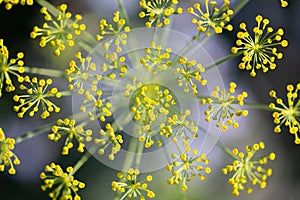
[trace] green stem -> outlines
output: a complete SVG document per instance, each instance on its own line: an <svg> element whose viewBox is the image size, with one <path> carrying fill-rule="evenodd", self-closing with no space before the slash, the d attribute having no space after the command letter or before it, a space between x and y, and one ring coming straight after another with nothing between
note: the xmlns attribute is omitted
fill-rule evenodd
<svg viewBox="0 0 300 200"><path fill-rule="evenodd" d="M143 152L144 146L144 142L139 142L136 153L135 168L138 169L139 169L139 167L141 160Z"/></svg>
<svg viewBox="0 0 300 200"><path fill-rule="evenodd" d="M37 74L42 75L53 77L60 78L64 78L65 76L65 75L64 71L57 69L53 69L39 68L35 67L23 66L23 67L25 71L25 73ZM11 69L14 70L18 70L19 66L12 66Z"/></svg>
<svg viewBox="0 0 300 200"><path fill-rule="evenodd" d="M275 111L269 107L270 106L264 104L260 104L248 102L244 102L244 105L250 108L269 111Z"/></svg>
<svg viewBox="0 0 300 200"><path fill-rule="evenodd" d="M130 26L130 20L127 13L126 9L122 0L116 0L116 3L121 13L122 18L124 18L127 24Z"/></svg>
<svg viewBox="0 0 300 200"><path fill-rule="evenodd" d="M128 170L131 166L133 162L135 156L134 154L136 151L138 145L138 141L139 142L137 138L133 137L130 140L130 141L127 154L126 155L125 160L123 164L122 171L124 172L128 171Z"/></svg>
<svg viewBox="0 0 300 200"><path fill-rule="evenodd" d="M80 159L80 161L79 159L75 165L74 164L73 170L70 174L69 176L71 176L75 174L89 159L97 150L98 145L96 145L92 146L89 150L90 151L86 151L86 152Z"/></svg>
<svg viewBox="0 0 300 200"><path fill-rule="evenodd" d="M50 123L46 124L24 134L16 138L15 141L16 145L18 143L20 143L26 140L34 137L44 133L49 130L50 130L54 123Z"/></svg>
<svg viewBox="0 0 300 200"><path fill-rule="evenodd" d="M238 56L242 54L244 52L242 51L239 52L235 54L230 54L213 63L206 67L205 68L206 72L207 71L227 61L228 60L229 60Z"/></svg>
<svg viewBox="0 0 300 200"><path fill-rule="evenodd" d="M178 188L180 195L180 199L183 200L187 200L187 198L186 191L181 190L181 189L179 186Z"/></svg>
<svg viewBox="0 0 300 200"><path fill-rule="evenodd" d="M247 3L249 3L250 0L241 0L233 10L234 10L234 15L233 13L232 17L237 14L241 11L241 9L245 7Z"/></svg>
<svg viewBox="0 0 300 200"><path fill-rule="evenodd" d="M56 16L60 13L59 12L56 7L55 8L52 4L45 0L36 0L36 1L40 6L44 7L48 8L47 9L52 15Z"/></svg>

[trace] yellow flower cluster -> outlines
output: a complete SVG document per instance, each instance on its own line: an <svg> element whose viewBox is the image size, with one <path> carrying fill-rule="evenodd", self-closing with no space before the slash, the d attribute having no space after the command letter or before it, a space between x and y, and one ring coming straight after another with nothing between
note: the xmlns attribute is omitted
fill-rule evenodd
<svg viewBox="0 0 300 200"><path fill-rule="evenodd" d="M34 1L32 0L0 0L0 4L3 3L5 3L5 7L8 11L9 10L15 5L29 5L29 6L33 5Z"/></svg>
<svg viewBox="0 0 300 200"><path fill-rule="evenodd" d="M21 105L14 106L14 110L19 113L17 117L22 118L27 111L32 110L29 112L29 116L34 116L38 111L40 106L42 108L42 112L40 116L43 120L49 117L51 112L60 112L60 108L54 103L47 99L52 97L56 98L60 98L62 95L55 86L49 90L49 87L52 83L52 79L46 79L48 80L42 79L38 80L38 78L34 77L31 80L29 76L19 77L19 82L23 84L19 86L21 90L26 92L26 94L16 95L15 94L13 98L15 102L19 102Z"/></svg>
<svg viewBox="0 0 300 200"><path fill-rule="evenodd" d="M146 54L143 58L140 59L140 62L147 71L152 71L153 74L157 74L159 72L157 71L167 70L170 65L171 67L172 63L172 62L170 58L170 55L172 51L173 50L170 48L165 49L164 51L161 46L157 45L153 42L150 44L150 48L145 48L145 50L144 50Z"/></svg>
<svg viewBox="0 0 300 200"><path fill-rule="evenodd" d="M102 155L105 153L105 149L109 147L111 144L111 152L108 156L108 157L110 160L114 160L114 155L118 153L119 152L121 148L121 144L123 143L122 135L116 133L116 132L110 123L105 124L105 128L106 130L101 129L99 133L100 133L100 138L95 138L94 140L95 144L99 144L101 147L98 151L99 154Z"/></svg>
<svg viewBox="0 0 300 200"><path fill-rule="evenodd" d="M81 112L86 113L89 115L90 119L90 121L95 121L93 120L98 119L103 122L104 122L106 117L108 117L112 116L112 112L111 110L112 106L109 100L107 99L102 99L101 97L103 92L101 90L91 91L87 90L83 92L84 96L84 98L81 106L80 109Z"/></svg>
<svg viewBox="0 0 300 200"><path fill-rule="evenodd" d="M122 50L121 45L126 45L127 43L127 36L125 32L130 32L130 27L126 25L126 21L124 18L120 18L120 13L121 12L118 11L114 12L113 23L114 21L115 25L107 23L106 19L101 19L99 23L99 34L95 37L98 41L102 40L107 39L103 44L105 46L103 46L105 50L108 50L113 42L116 48L115 52L121 52ZM105 37L110 37L108 38Z"/></svg>
<svg viewBox="0 0 300 200"><path fill-rule="evenodd" d="M205 71L201 64L200 64L196 62L198 61L194 60L189 61L186 57L183 57L178 60L178 63L180 66L176 68L176 71L178 75L178 85L181 86L185 85L184 90L186 92L190 92L190 87L195 95L197 95L198 94L197 83L199 83L203 86L205 86L207 84L207 80L203 79L203 76L202 78L201 73L204 73Z"/></svg>
<svg viewBox="0 0 300 200"><path fill-rule="evenodd" d="M49 193L49 197L54 200L58 200L59 199L64 200L71 199L76 200L80 200L81 198L78 193L78 190L84 188L86 184L75 179L73 175L74 171L73 167L68 167L66 168L66 172L63 171L60 165L53 163L50 164L45 167L45 172L40 173L40 178L42 179L44 183L41 187L42 190L45 191L48 189L54 189Z"/></svg>
<svg viewBox="0 0 300 200"><path fill-rule="evenodd" d="M9 59L9 52L7 48L4 44L4 43L3 39L0 39L0 96L1 98L2 94L3 85L6 84L6 89L5 87L6 92L10 92L15 91L15 87L12 82L10 75L16 76L16 77L20 78L22 77L18 74L20 73L24 73L24 66L23 68L24 63L22 59L23 59L24 55L21 51L17 54L17 58L11 59Z"/></svg>
<svg viewBox="0 0 300 200"><path fill-rule="evenodd" d="M287 40L283 40L282 37L284 34L284 30L280 27L276 32L272 27L268 26L269 24L269 20L263 18L260 14L256 18L257 26L252 29L255 35L253 39L248 31L245 23L240 24L241 31L237 33L237 39L236 43L237 47L232 47L231 52L236 55L239 52L243 53L243 57L241 62L238 67L241 69L245 69L249 71L252 77L256 76L256 70L262 69L265 74L269 69L273 70L276 68L275 59L282 59L283 55L282 53L278 52L276 46L288 47L288 43Z"/></svg>
<svg viewBox="0 0 300 200"><path fill-rule="evenodd" d="M118 77L123 78L125 74L127 71L127 66L125 63L126 59L125 56L117 56L119 55L115 52L111 52L113 53L105 53L104 55L107 60L107 63L103 63L101 66L101 71L106 74L107 77L111 79L116 79L118 74Z"/></svg>
<svg viewBox="0 0 300 200"><path fill-rule="evenodd" d="M193 149L191 153L191 148L190 146L186 146L185 152L178 155L174 153L172 154L172 158L177 160L166 166L167 171L172 171L172 177L167 180L168 184L174 185L180 185L181 189L185 191L186 190L188 189L187 182L191 181L194 178L198 176L201 181L205 180L205 174L207 174L211 173L211 169L205 165L208 165L209 161L206 157L206 154L198 155L199 153L197 149Z"/></svg>
<svg viewBox="0 0 300 200"><path fill-rule="evenodd" d="M154 142L151 137L155 132L152 126L156 126L162 123L164 121L161 121L162 117L169 115L172 107L176 106L176 101L172 92L166 88L158 84L144 84L134 92L130 99L130 105L131 105L130 109L133 115L133 118L137 124L141 126L141 129L138 129L139 139L141 141L145 141L145 147L148 148L155 143Z"/></svg>
<svg viewBox="0 0 300 200"><path fill-rule="evenodd" d="M69 68L65 70L65 74L67 75L67 79L70 84L69 83L68 89L70 90L74 90L74 86L77 89L79 94L83 94L84 92L84 88L87 88L93 91L96 91L98 86L98 81L102 80L102 75L101 75L96 72L97 68L96 64L91 61L91 57L85 57L87 58L82 57L81 53L77 51L76 56L76 57L79 62L79 64L75 62L77 61L71 60L69 64Z"/></svg>
<svg viewBox="0 0 300 200"><path fill-rule="evenodd" d="M206 118L204 119L208 122L212 121L211 120L211 119L217 121L216 126L221 128L223 132L228 129L228 126L233 126L231 127L237 128L239 124L238 124L234 118L236 116L244 116L244 117L248 115L248 111L246 110L242 110L236 107L235 105L243 106L244 104L244 99L248 96L247 92L243 92L235 97L234 95L236 87L236 83L232 82L228 85L230 86L228 93L226 90L221 90L217 85L211 95L211 98L207 98L207 99L204 98L200 100L201 104L209 104L209 109L205 111Z"/></svg>
<svg viewBox="0 0 300 200"><path fill-rule="evenodd" d="M210 36L212 29L216 34L220 34L223 32L223 28L229 31L233 31L233 26L229 24L231 15L233 15L233 10L229 9L230 1L228 0L224 0L224 2L220 9L216 7L217 2L215 1L208 0L204 0L205 4L205 10L202 10L200 3L195 3L193 7L189 7L187 10L188 13L193 15L197 18L192 18L192 23L197 25L198 35L199 37L201 33L206 33L206 36Z"/></svg>
<svg viewBox="0 0 300 200"><path fill-rule="evenodd" d="M84 130L83 125L85 124L82 124L76 125L76 120L72 119L65 118L64 120L60 119L57 120L57 125L52 126L52 133L48 134L48 138L56 142L66 135L67 137L65 141L64 146L62 150L62 154L64 155L68 155L69 153L69 149L73 148L73 139L75 138L78 143L78 149L77 147L78 152L84 152L84 148L85 146L84 142L90 142L92 139L92 130Z"/></svg>
<svg viewBox="0 0 300 200"><path fill-rule="evenodd" d="M156 22L154 26L157 27L161 27L164 25L168 25L171 23L170 20L170 16L174 14L182 14L183 10L181 7L177 7L178 3L179 3L178 0L140 0L140 7L141 7L146 10L139 13L139 17L142 18L149 17L148 21L144 24L147 28L151 28L152 27L154 22Z"/></svg>
<svg viewBox="0 0 300 200"><path fill-rule="evenodd" d="M11 138L6 138L4 132L0 126L0 172L2 172L4 171L6 166L8 166L10 169L8 171L9 174L14 175L16 172L14 165L18 165L20 164L20 160L18 158L12 151L16 147L14 146L15 142L15 139Z"/></svg>
<svg viewBox="0 0 300 200"><path fill-rule="evenodd" d="M288 5L288 1L284 0L280 0L282 8L283 7L287 7Z"/></svg>
<svg viewBox="0 0 300 200"><path fill-rule="evenodd" d="M116 192L118 191L122 193L122 198L121 196L120 200L127 199L132 199L132 198L136 199L145 200L145 195L142 193L146 193L147 197L152 199L155 198L155 194L152 190L148 189L148 183L146 182L151 182L153 178L150 174L144 180L140 181L136 180L140 174L139 170L137 169L129 168L128 172L124 174L124 173L120 172L116 175L120 180L119 182L115 181L111 182L112 190Z"/></svg>
<svg viewBox="0 0 300 200"><path fill-rule="evenodd" d="M53 19L52 15L49 13L46 7L41 8L40 12L45 15L44 18L46 22L43 25L41 29L36 25L30 35L34 40L36 37L40 37L40 41L39 46L44 47L49 43L51 47L55 47L54 54L58 56L61 54L61 51L65 50L66 46L67 45L71 47L75 45L76 36L80 35L82 31L86 29L86 24L79 24L78 21L82 20L82 16L78 14L75 15L75 20L71 20L72 14L66 11L67 9L67 4L62 4L57 7L58 15Z"/></svg>
<svg viewBox="0 0 300 200"><path fill-rule="evenodd" d="M276 125L274 129L274 132L279 133L281 132L281 126L284 125L288 127L291 134L295 136L295 141L294 139L295 144L300 144L299 131L300 133L300 101L299 97L300 83L298 83L295 87L291 84L287 85L287 104L283 103L283 100L277 96L276 92L273 90L270 91L269 95L275 99L278 106L275 105L275 103L270 103L269 106L272 110L274 110L273 114L274 122Z"/></svg>
<svg viewBox="0 0 300 200"><path fill-rule="evenodd" d="M253 189L248 185L249 181L253 185L259 185L261 189L265 188L267 185L267 178L272 175L272 168L264 169L262 165L267 164L268 160L274 160L276 156L275 153L270 153L269 155L258 158L253 158L256 152L265 148L264 142L254 143L252 146L246 146L246 153L241 152L235 148L232 151L232 155L235 159L231 165L227 165L222 171L225 175L228 173L234 172L234 175L228 179L228 183L232 185L232 189L233 189L232 193L234 196L238 196L242 190L246 189L248 194L252 193Z"/></svg>
<svg viewBox="0 0 300 200"><path fill-rule="evenodd" d="M195 125L195 122L188 119L192 111L188 110L184 110L186 111L182 114L178 116L177 114L172 115L172 117L167 117L169 118L165 121L168 123L161 123L160 128L160 135L162 135L166 137L167 138L172 138L172 142L177 142L178 139L181 138L184 146L188 146L187 145L191 137L191 135L194 139L198 137L198 127L199 126Z"/></svg>

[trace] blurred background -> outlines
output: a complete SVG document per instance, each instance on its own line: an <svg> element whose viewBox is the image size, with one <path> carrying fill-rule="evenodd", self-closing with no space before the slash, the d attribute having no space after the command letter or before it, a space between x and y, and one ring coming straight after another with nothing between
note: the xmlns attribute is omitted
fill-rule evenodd
<svg viewBox="0 0 300 200"><path fill-rule="evenodd" d="M231 187L227 182L228 176L222 175L221 168L232 161L223 152L216 146L209 155L211 161L212 173L205 182L193 181L187 193L188 200L206 200L210 199L221 200L237 199L250 200L275 199L298 200L300 195L300 175L299 164L300 156L299 151L300 146L293 144L294 137L288 133L285 128L281 134L276 134L272 131L274 126L271 112L250 109L250 116L245 119L239 119L240 128L236 130L230 130L220 136L220 140L230 148L237 146L241 148L254 142L265 141L267 147L264 153L276 152L277 156L276 160L270 163L274 173L269 179L267 188L263 190L255 188L252 195L246 195L243 191L238 198L231 196ZM238 70L237 65L240 58L225 63L219 66L226 86L231 81L238 83L238 90L249 92L249 101L258 102L268 104L274 100L267 95L270 90L274 89L278 92L278 96L285 97L287 83L297 84L299 80L300 47L299 18L300 1L290 1L287 8L281 8L279 0L252 0L231 20L235 28L242 22L246 22L249 28L255 26L255 16L259 14L270 19L271 24L274 28L283 27L285 31L284 38L289 41L289 47L280 50L285 54L283 60L278 61L276 70L264 74L258 73L255 78L250 77L248 72ZM13 176L8 175L7 172L0 174L0 200L35 200L48 199L48 193L40 190L41 181L38 176L44 169L45 165L53 162L60 163L63 167L75 164L80 157L73 149L67 158L60 155L62 143L55 143L47 139L46 133L25 141L17 145L14 152L21 158L21 165L17 167L17 174ZM40 7L36 4L32 6L15 6L9 11L5 10L3 2L0 6L0 38L4 39L4 43L8 48L12 58L21 50L25 55L24 61L27 66L44 67L63 69L67 68L69 60L73 58L75 50L64 54L60 57L52 56L52 49L39 49L38 40L31 40L29 35L34 25L42 25L42 16L39 12ZM113 198L110 184L112 180L116 180L116 171L107 167L92 157L87 164L76 173L77 179L86 182L86 188L80 191L82 199L93 200L108 200ZM62 2L67 3L71 12L82 14L90 32L97 33L97 26L101 18L111 19L116 8L114 1L104 0L64 1L52 0L53 5L58 5ZM37 117L31 118L27 117L21 120L17 118L12 108L14 104L11 100L14 94L4 93L0 100L0 126L5 132L7 137L17 137L45 123ZM233 32L215 36L205 46L211 57L217 60L228 54L231 47L235 44L237 27ZM166 181L170 174L163 170L153 172L154 180L151 186L156 193L157 199L167 200L171 199L176 200L182 199L175 187L167 185ZM190 16L175 16L174 29L191 36L195 33L195 28L190 22ZM137 14L140 10L137 0L125 1L127 8L134 27L143 27L143 22L137 18ZM50 118L47 122L54 121L58 118L67 116L71 113L70 98L65 98L62 106L66 111ZM185 9L197 1L186 0L180 2ZM66 82L55 80L55 84L62 85ZM239 1L235 0L232 5Z"/></svg>

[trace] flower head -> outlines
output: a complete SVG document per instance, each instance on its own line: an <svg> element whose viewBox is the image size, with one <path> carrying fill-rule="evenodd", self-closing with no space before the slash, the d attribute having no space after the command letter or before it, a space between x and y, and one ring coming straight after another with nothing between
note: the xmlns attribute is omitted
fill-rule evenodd
<svg viewBox="0 0 300 200"><path fill-rule="evenodd" d="M76 120L72 119L65 118L64 120L60 119L57 120L57 125L52 126L52 133L48 134L48 138L56 142L66 135L68 137L65 141L64 146L62 152L63 155L68 155L69 151L73 146L73 138L74 138L78 141L78 146L77 150L82 153L84 150L85 145L84 144L85 141L89 142L92 140L91 136L93 131L89 130L84 130L83 125L83 124L76 125Z"/></svg>
<svg viewBox="0 0 300 200"><path fill-rule="evenodd" d="M130 168L127 173L123 174L125 173L119 172L116 176L121 180L119 181L114 181L111 183L112 189L113 191L117 191L121 192L123 196L119 199L127 199L138 198L141 200L145 200L145 195L149 198L155 198L155 194L152 190L148 189L148 185L147 182L151 182L153 178L151 177L153 176L149 175L143 180L138 182L138 177L140 174L139 170L137 169ZM144 194L142 193L146 193L146 195Z"/></svg>
<svg viewBox="0 0 300 200"><path fill-rule="evenodd" d="M240 106L244 105L244 99L248 96L247 92L243 92L235 97L235 96L232 95L235 93L236 86L237 85L233 82L230 83L230 88L228 92L225 91L227 90L221 90L217 85L211 95L211 98L205 99L201 99L201 103L204 104L209 104L209 108L205 113L206 117L205 119L208 123L212 119L216 121L217 121L216 126L221 128L223 131L227 130L228 126L232 125L235 129L236 128L238 127L238 123L236 121L234 117L237 116L245 116L249 115L247 110L242 110L235 106L235 105L239 105Z"/></svg>
<svg viewBox="0 0 300 200"><path fill-rule="evenodd" d="M206 154L198 155L198 151L197 149L193 149L191 153L191 147L187 146L184 153L182 153L178 155L174 153L172 155L173 159L177 159L174 162L166 166L167 171L172 171L172 177L168 179L168 184L172 184L179 185L183 191L188 189L187 182L192 181L190 180L198 176L201 181L205 180L205 174L209 174L212 170L208 167L205 167L209 162L207 158L206 159Z"/></svg>
<svg viewBox="0 0 300 200"><path fill-rule="evenodd" d="M269 106L272 110L274 110L273 114L274 122L276 125L274 129L274 132L279 133L281 132L281 128L280 128L283 124L289 128L289 132L293 135L295 136L295 140L294 140L296 144L300 144L299 131L300 133L300 101L299 97L300 83L298 83L295 88L291 83L287 87L287 104L283 103L283 100L277 96L276 92L273 90L270 91L270 96L274 98L276 101L277 106L275 103L270 103Z"/></svg>
<svg viewBox="0 0 300 200"><path fill-rule="evenodd" d="M172 141L175 142L180 138L183 140L183 145L187 147L188 141L189 143L190 138L194 138L194 139L198 137L198 126L194 124L196 123L193 121L189 120L189 115L190 117L191 111L189 110L185 110L185 112L180 115L175 114L170 117L169 116L165 123L161 123L160 127L160 131L159 133L167 138L172 138Z"/></svg>
<svg viewBox="0 0 300 200"><path fill-rule="evenodd" d="M86 29L86 25L77 23L82 19L82 16L78 14L75 15L75 20L71 20L72 14L69 12L67 12L67 4L62 4L57 7L58 15L53 17L48 11L46 7L41 8L41 13L45 15L44 18L46 22L43 24L42 28L35 26L32 31L30 35L33 39L40 36L40 41L39 45L44 48L48 44L53 47L55 47L54 54L58 56L61 54L61 51L65 50L66 46L70 46L70 47L74 46L76 38L73 38L79 35Z"/></svg>
<svg viewBox="0 0 300 200"><path fill-rule="evenodd" d="M176 73L178 74L178 85L181 86L185 85L184 91L187 92L189 92L191 87L194 94L197 95L198 93L197 87L197 83L199 83L203 86L205 86L207 82L201 75L201 73L204 73L205 71L201 64L200 64L196 62L198 61L194 60L189 61L186 57L183 57L178 60L178 63L180 66L179 65L176 69Z"/></svg>
<svg viewBox="0 0 300 200"><path fill-rule="evenodd" d="M42 179L44 183L41 187L42 190L45 191L48 189L54 189L49 193L49 197L54 200L63 199L69 199L80 200L81 198L78 194L78 190L84 188L85 184L75 179L73 175L75 172L72 167L68 167L66 168L66 172L64 172L60 165L53 163L50 164L45 167L45 172L40 173L40 178Z"/></svg>
<svg viewBox="0 0 300 200"><path fill-rule="evenodd" d="M134 91L135 92L131 95L130 102L130 110L132 114L134 121L141 127L137 131L140 141L145 141L145 147L148 148L155 142L152 139L152 137L155 133L155 127L159 125L163 122L164 117L172 114L172 108L176 107L177 103L175 99L175 95L168 89L158 84L146 84L142 85Z"/></svg>
<svg viewBox="0 0 300 200"><path fill-rule="evenodd" d="M288 1L284 0L280 0L282 8L283 7L287 7L288 5Z"/></svg>
<svg viewBox="0 0 300 200"><path fill-rule="evenodd" d="M0 3L1 5L1 3L5 3L5 7L8 11L9 10L15 5L29 5L29 6L33 5L33 2L35 1L31 0L1 0Z"/></svg>
<svg viewBox="0 0 300 200"><path fill-rule="evenodd" d="M113 42L114 42L115 47L117 52L121 52L122 50L121 45L126 45L127 43L127 37L126 32L130 32L130 27L126 25L126 21L124 18L120 18L120 11L115 11L113 19L114 25L112 24L107 23L106 19L101 19L99 25L99 30L100 32L96 37L97 40L105 40L105 37L109 37L109 39L103 43L105 51L106 50L108 50Z"/></svg>
<svg viewBox="0 0 300 200"><path fill-rule="evenodd" d="M256 70L262 69L265 74L269 69L273 70L276 68L275 59L282 59L283 54L277 51L277 46L287 47L288 43L287 40L282 39L284 32L282 28L279 28L276 32L272 27L268 26L269 20L264 18L260 15L256 16L257 26L252 29L255 35L253 39L248 31L245 23L240 24L241 31L237 33L238 40L236 42L237 47L232 47L231 51L235 54L239 52L243 53L242 61L239 65L239 69L245 69L249 71L252 77L256 76Z"/></svg>
<svg viewBox="0 0 300 200"><path fill-rule="evenodd" d="M228 183L232 185L232 190L233 188L232 195L239 196L239 191L244 190L246 185L247 194L250 194L253 189L248 185L249 181L253 185L258 184L263 190L267 185L267 178L272 175L272 168L264 169L262 165L267 164L268 160L274 160L276 156L275 157L275 153L271 153L268 155L258 158L253 158L256 152L265 148L265 144L262 142L253 144L252 146L246 146L246 153L240 152L235 147L232 151L232 155L235 159L231 165L227 165L222 171L225 175L228 173L234 172L233 176L228 179Z"/></svg>
<svg viewBox="0 0 300 200"><path fill-rule="evenodd" d="M8 170L8 173L14 175L16 172L14 165L18 165L20 164L20 160L18 158L12 151L15 147L15 139L11 138L6 138L4 132L0 126L0 172L2 172L4 171L6 166L7 166L11 169Z"/></svg>
<svg viewBox="0 0 300 200"><path fill-rule="evenodd" d="M219 8L216 7L217 2L215 1L208 0L204 0L205 4L205 9L203 10L200 5L200 3L195 3L193 7L189 7L187 11L191 14L195 16L192 20L192 23L197 25L197 29L199 33L198 36L202 33L206 33L206 36L210 36L211 32L212 31L218 34L222 33L224 29L228 29L226 30L232 31L233 29L232 25L228 24L230 22L230 18L234 11L229 8L230 2L229 0L224 0L224 1L223 5Z"/></svg>
<svg viewBox="0 0 300 200"><path fill-rule="evenodd" d="M154 22L156 22L155 26L158 27L163 27L161 26L170 24L170 16L174 14L180 14L184 11L181 7L177 7L178 3L179 3L178 0L140 0L140 6L146 10L139 13L139 17L142 18L149 17L149 18L145 25L148 29L152 27Z"/></svg>
<svg viewBox="0 0 300 200"><path fill-rule="evenodd" d="M108 78L113 79L118 78L116 77L123 78L127 70L127 66L125 63L126 59L125 56L117 56L119 55L115 52L110 52L112 53L105 53L104 55L107 60L107 63L103 63L101 66L101 72L103 72Z"/></svg>
<svg viewBox="0 0 300 200"><path fill-rule="evenodd" d="M65 70L65 74L67 75L67 79L70 84L68 85L69 90L74 90L75 88L77 89L79 93L84 93L84 88L88 87L86 85L90 86L89 90L94 90L94 92L97 88L97 85L100 80L102 80L102 75L96 73L97 69L96 64L91 61L91 57L85 57L87 58L82 57L81 53L77 51L76 56L76 57L79 61L79 64L75 62L77 61L71 60L69 64L69 68Z"/></svg>
<svg viewBox="0 0 300 200"><path fill-rule="evenodd" d="M42 79L38 80L35 76L31 79L27 76L23 77L19 80L22 84L20 86L20 90L25 91L27 94L16 95L13 97L14 101L19 102L21 105L14 106L14 110L18 113L18 117L22 118L27 111L31 111L29 113L30 116L34 116L38 111L40 106L42 108L42 112L40 116L43 120L49 117L51 112L60 112L60 108L55 104L48 98L60 98L62 94L58 90L56 87L49 89L49 88L52 83L52 79Z"/></svg>
<svg viewBox="0 0 300 200"><path fill-rule="evenodd" d="M2 89L4 84L6 84L6 88L5 89L7 92L11 92L15 90L15 86L13 84L10 75L16 76L16 77L20 78L22 77L18 74L20 73L24 73L24 69L23 67L24 63L22 59L25 55L21 52L17 53L17 58L13 58L9 59L9 52L7 48L3 43L3 39L0 39L0 98L2 95Z"/></svg>
<svg viewBox="0 0 300 200"><path fill-rule="evenodd" d="M105 121L106 117L108 117L112 116L112 112L111 110L112 106L109 99L103 99L102 97L102 93L104 93L100 90L92 91L87 90L82 93L83 95L84 93L84 98L81 106L80 109L81 112L86 113L89 115L90 119L90 121L95 121L93 120L98 119L103 122Z"/></svg>
<svg viewBox="0 0 300 200"><path fill-rule="evenodd" d="M111 147L111 152L108 156L110 160L114 160L114 155L118 153L119 152L121 148L121 144L123 143L122 135L118 134L117 133L111 125L110 123L107 123L105 127L106 130L101 129L99 133L100 133L100 138L95 138L94 140L95 144L99 144L100 146L99 150L98 151L99 154L102 155L105 153L106 147L107 149L110 145Z"/></svg>
<svg viewBox="0 0 300 200"><path fill-rule="evenodd" d="M153 42L150 45L151 48L145 48L145 50L144 50L146 54L143 58L140 59L140 62L147 71L152 71L153 75L154 74L158 73L158 71L167 70L170 65L171 67L172 63L172 62L170 58L170 53L171 55L172 49L170 48L165 49L167 50L163 50L161 46L157 45Z"/></svg>

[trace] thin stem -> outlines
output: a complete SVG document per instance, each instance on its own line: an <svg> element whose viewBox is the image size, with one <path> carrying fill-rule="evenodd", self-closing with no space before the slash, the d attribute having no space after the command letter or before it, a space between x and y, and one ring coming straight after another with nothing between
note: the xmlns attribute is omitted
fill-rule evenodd
<svg viewBox="0 0 300 200"><path fill-rule="evenodd" d="M247 3L249 3L250 0L241 0L233 10L234 10L234 12L232 16L233 16L239 13L242 9L243 8L245 7Z"/></svg>
<svg viewBox="0 0 300 200"><path fill-rule="evenodd" d="M64 71L57 69L53 69L39 68L35 67L23 66L23 67L25 71L25 73L37 74L42 75L53 77L60 78L64 78L65 76L65 75ZM14 70L18 70L19 67L17 66L12 66L11 69Z"/></svg>
<svg viewBox="0 0 300 200"><path fill-rule="evenodd" d="M75 174L89 159L97 150L97 147L99 146L95 145L93 146L88 150L90 151L86 151L86 152L75 165L74 164L73 170L70 174L70 176Z"/></svg>
<svg viewBox="0 0 300 200"><path fill-rule="evenodd" d="M139 142L137 149L136 156L135 164L135 168L138 169L140 164L143 152L144 146L144 142Z"/></svg>
<svg viewBox="0 0 300 200"><path fill-rule="evenodd" d="M50 130L54 123L52 122L53 123L49 123L39 127L38 128L28 132L16 138L15 141L16 145L18 143L20 143L26 140L34 137L46 132L46 131Z"/></svg>
<svg viewBox="0 0 300 200"><path fill-rule="evenodd" d="M132 164L133 161L135 156L134 153L135 152L136 152L138 141L138 139L134 137L133 136L130 140L130 141L127 154L126 155L125 160L123 164L122 171L124 172L128 171L128 170Z"/></svg>
<svg viewBox="0 0 300 200"><path fill-rule="evenodd" d="M121 13L122 19L123 17L126 21L126 22L130 27L130 20L128 16L127 11L122 0L116 0L117 5Z"/></svg>
<svg viewBox="0 0 300 200"><path fill-rule="evenodd" d="M227 61L228 60L229 60L238 56L242 54L243 52L241 51L235 54L230 54L213 63L206 67L205 68L206 72L207 71Z"/></svg>
<svg viewBox="0 0 300 200"><path fill-rule="evenodd" d="M275 111L268 106L269 105L255 103L249 102L244 102L244 105L250 108L262 110L273 111Z"/></svg>
<svg viewBox="0 0 300 200"><path fill-rule="evenodd" d="M179 186L178 188L180 195L180 199L183 200L187 200L187 198L186 191L181 190L181 189Z"/></svg>

